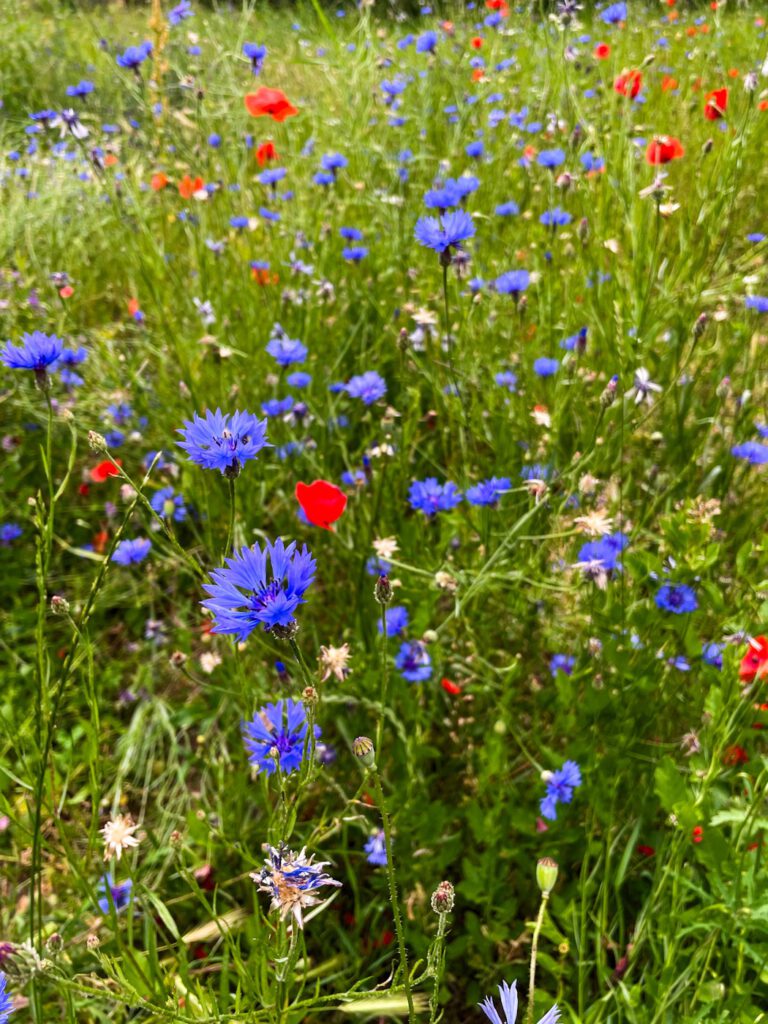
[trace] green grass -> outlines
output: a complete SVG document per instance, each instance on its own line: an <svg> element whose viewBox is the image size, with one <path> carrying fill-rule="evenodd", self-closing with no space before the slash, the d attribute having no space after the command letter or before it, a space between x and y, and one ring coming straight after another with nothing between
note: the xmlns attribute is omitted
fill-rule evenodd
<svg viewBox="0 0 768 1024"><path fill-rule="evenodd" d="M81 387L67 390L54 373L51 413L30 372L2 369L2 523L19 523L23 535L2 548L0 800L3 877L0 936L15 948L1 958L20 1021L289 1022L407 1017L390 886L396 880L418 1019L483 1020L475 1004L503 981L518 981L524 1020L541 856L561 866L537 942L536 1019L556 1000L568 1024L752 1024L765 1018L767 944L765 683L740 683L739 662L768 622L764 471L730 454L766 421L766 316L745 307L745 295L768 295L766 225L766 77L749 93L742 78L764 66L768 44L758 8L722 9L630 5L627 26L610 28L585 13L578 29L512 12L500 32L456 6L408 23L380 11L257 6L204 12L155 37L146 11L3 2L7 31L0 54L0 287L2 339L39 329L88 350ZM223 560L231 508L227 480L186 460L174 441L194 411L249 409L289 394L307 405L306 417L268 419L269 448L235 480L234 547L282 538L308 544L318 564L293 647L258 629L241 645L210 633L202 585ZM313 715L336 758L266 778L249 769L240 726L268 702L300 695L308 684L320 693ZM293 940L249 877L279 840L312 853L343 886ZM465 204L477 227L461 277L413 237L428 188L467 171L480 180ZM432 678L408 684L392 663L403 637L381 642L369 562L376 538L397 538L390 573L412 640L425 640ZM512 482L495 509L462 504L429 518L409 506L410 482L434 476L464 490L494 475ZM575 518L601 510L630 540L604 590L573 568L588 537ZM333 532L300 523L294 486L364 469ZM308 347L309 388L291 388L265 348L275 322ZM553 822L540 818L543 778L568 759L580 764L583 782ZM653 135L678 136L686 156L665 166L668 212L642 193L657 173L642 157ZM31 111L73 105L91 134L57 149L58 129L25 135ZM242 97L262 85L283 89L300 113L281 124L248 116ZM101 827L119 812L139 822L140 846L105 866ZM276 201L259 181L253 148L270 137L287 172ZM329 386L374 369L387 381L386 398L368 407ZM392 873L367 863L363 845L382 824L379 782L392 825ZM106 867L133 884L131 908L99 912L97 886ZM95 483L90 472L107 457L87 439L119 428L126 440L108 451L126 476ZM187 521L161 524L146 502L168 484L185 497ZM695 589L697 610L676 616L654 602L665 578ZM351 645L350 676L320 682L320 646ZM140 77L117 66L114 55L148 37L157 44ZM138 567L108 561L123 538L151 537L152 552ZM486 286L505 271L526 268L532 277L522 302ZM612 89L619 72L643 67L645 103L633 104ZM407 77L398 126L389 125L379 83ZM369 254L357 265L343 261L340 226L361 228ZM339 151L349 162L328 188L312 183L322 155ZM725 127L702 116L706 92L729 86ZM351 753L354 737L380 734L374 775ZM186 173L216 186L207 201L181 199L176 185ZM444 878L457 888L454 911L440 919L429 897ZM433 57L395 43L429 28L441 34ZM245 40L268 45L263 73L254 79L241 49ZM629 393L641 367L662 390L638 405ZM537 165L536 152L560 147L566 157L555 173ZM144 456L162 450L174 463L145 477ZM85 78L96 86L86 99L66 100L65 88ZM552 231L539 218L558 205L572 221ZM721 670L701 658L708 643L722 644ZM192 300L211 301L216 323L204 325ZM535 374L541 356L561 361L553 378ZM275 279L260 285L249 263L264 260ZM134 410L122 426L106 410L123 402ZM587 327L585 352L559 345ZM473 161L464 148L482 133L485 156ZM51 275L63 271L74 291L64 299ZM602 157L604 172L586 173L583 154ZM570 672L551 670L554 654L574 658ZM518 376L514 392L495 382L505 369ZM485 60L486 78L473 82L471 59ZM512 199L520 214L501 218L495 207ZM607 61L592 58L596 41L611 43ZM158 171L171 180L160 192L148 187ZM69 602L63 615L49 610L54 594ZM94 166L94 146L117 160Z"/></svg>

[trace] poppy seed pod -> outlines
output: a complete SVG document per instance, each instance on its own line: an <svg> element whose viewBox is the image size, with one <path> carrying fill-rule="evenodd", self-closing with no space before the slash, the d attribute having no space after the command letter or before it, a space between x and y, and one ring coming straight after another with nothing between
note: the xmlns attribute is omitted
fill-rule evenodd
<svg viewBox="0 0 768 1024"><path fill-rule="evenodd" d="M356 758L367 768L375 768L376 764L375 757L375 749L372 741L369 737L360 736L355 739L352 746L353 752Z"/></svg>
<svg viewBox="0 0 768 1024"><path fill-rule="evenodd" d="M550 858L546 857L538 861L536 869L536 877L537 883L541 891L546 894L550 893L556 882L558 874L558 866L557 862Z"/></svg>

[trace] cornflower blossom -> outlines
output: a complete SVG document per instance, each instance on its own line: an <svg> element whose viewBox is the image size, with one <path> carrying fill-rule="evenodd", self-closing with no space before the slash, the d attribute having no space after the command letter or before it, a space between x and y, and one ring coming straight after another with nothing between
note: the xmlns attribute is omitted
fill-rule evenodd
<svg viewBox="0 0 768 1024"><path fill-rule="evenodd" d="M367 407L376 401L385 396L387 391L387 385L383 378L375 371L367 371L360 375L354 376L342 387L351 398L360 398Z"/></svg>
<svg viewBox="0 0 768 1024"><path fill-rule="evenodd" d="M387 610L386 617L387 637L393 637L405 632L409 624L409 615L407 610L404 606L394 605ZM383 633L382 621L378 621L378 629L379 635Z"/></svg>
<svg viewBox="0 0 768 1024"><path fill-rule="evenodd" d="M163 518L172 519L177 522L183 522L187 516L187 509L182 495L175 492L173 486L167 486L156 492L149 501L154 512Z"/></svg>
<svg viewBox="0 0 768 1024"><path fill-rule="evenodd" d="M118 54L116 58L116 63L121 67L132 70L138 73L138 69L151 53L153 49L152 42L145 40L140 46L129 46L122 54Z"/></svg>
<svg viewBox="0 0 768 1024"><path fill-rule="evenodd" d="M662 390L661 386L651 381L649 372L641 366L635 373L632 387L626 392L626 397L634 400L634 402L637 406L646 401L649 405L653 403L652 393L660 393Z"/></svg>
<svg viewBox="0 0 768 1024"><path fill-rule="evenodd" d="M404 642L395 658L395 664L397 668L408 682L423 682L429 680L432 674L431 659L424 642L416 641Z"/></svg>
<svg viewBox="0 0 768 1024"><path fill-rule="evenodd" d="M8 341L0 354L0 359L6 367L13 369L26 369L34 371L38 380L45 378L47 368L56 363L62 355L64 344L63 340L53 335L47 335L39 331L35 331L31 333L23 333L20 345L16 345Z"/></svg>
<svg viewBox="0 0 768 1024"><path fill-rule="evenodd" d="M494 507L498 506L501 496L512 489L510 478L501 478L493 477L468 488L466 492L466 499L472 505L477 506Z"/></svg>
<svg viewBox="0 0 768 1024"><path fill-rule="evenodd" d="M369 837L364 846L367 862L374 866L386 866L388 862L385 838L385 834L383 830L378 830Z"/></svg>
<svg viewBox="0 0 768 1024"><path fill-rule="evenodd" d="M134 834L139 825L132 820L130 815L118 815L113 819L109 820L100 831L103 837L105 847L104 860L108 861L114 855L119 862L124 850L138 847L140 841Z"/></svg>
<svg viewBox="0 0 768 1024"><path fill-rule="evenodd" d="M7 979L5 974L0 971L0 1024L7 1024L10 1015L14 1009L12 1000L10 995L6 990Z"/></svg>
<svg viewBox="0 0 768 1024"><path fill-rule="evenodd" d="M351 671L348 665L350 654L350 646L347 642L337 648L332 646L321 646L319 660L320 666L323 671L320 681L325 682L333 675L339 682L343 682Z"/></svg>
<svg viewBox="0 0 768 1024"><path fill-rule="evenodd" d="M470 215L464 211L459 209L443 215L442 220L432 217L423 217L418 220L415 229L415 237L420 244L432 249L442 256L452 249L461 249L461 243L474 236L476 229Z"/></svg>
<svg viewBox="0 0 768 1024"><path fill-rule="evenodd" d="M462 495L455 483L449 481L441 485L436 478L430 477L423 481L413 481L409 489L409 501L412 509L420 511L426 516L431 517L442 511L449 511L456 507L462 500Z"/></svg>
<svg viewBox="0 0 768 1024"><path fill-rule="evenodd" d="M97 902L98 908L102 914L109 914L110 900L118 914L129 905L133 883L129 878L121 883L114 883L111 873L107 872L100 880L97 887L97 893L102 894Z"/></svg>
<svg viewBox="0 0 768 1024"><path fill-rule="evenodd" d="M655 595L655 603L659 609L679 615L694 612L698 607L698 601L694 590L685 584L664 584Z"/></svg>
<svg viewBox="0 0 768 1024"><path fill-rule="evenodd" d="M540 800L540 808L542 816L550 820L557 820L556 807L558 803L570 803L573 797L573 791L582 783L580 769L577 763L571 760L566 760L561 769L551 772L542 772L542 777L546 783L547 789L546 795Z"/></svg>
<svg viewBox="0 0 768 1024"><path fill-rule="evenodd" d="M213 571L211 577L213 582L204 586L209 598L201 603L214 615L213 633L234 635L242 643L260 625L267 631L295 626L294 614L300 604L305 603L304 595L315 578L316 563L305 544L299 551L295 541L286 546L280 537L274 544L266 540L264 550L257 544L242 549L226 560L226 566Z"/></svg>
<svg viewBox="0 0 768 1024"><path fill-rule="evenodd" d="M515 1024L518 1008L518 998L515 980L510 987L505 981L499 985L498 989L502 1010L504 1016L503 1021L497 1010L492 997L488 996L478 1005L492 1024ZM538 1024L557 1024L560 1019L560 1011L556 1004L538 1021Z"/></svg>
<svg viewBox="0 0 768 1024"><path fill-rule="evenodd" d="M242 722L242 730L244 743L250 764L269 775L273 774L277 769L288 774L299 768L306 753L309 728L303 704L288 698L267 705L259 710L252 720ZM319 727L314 726L315 740L322 735Z"/></svg>
<svg viewBox="0 0 768 1024"><path fill-rule="evenodd" d="M184 427L177 430L184 438L176 444L187 452L189 460L205 469L216 469L229 478L236 478L246 462L256 458L260 451L269 445L266 439L266 420L259 421L252 413L237 411L233 414L223 414L218 407L215 413L207 410L204 417L194 414L192 421L184 421Z"/></svg>
<svg viewBox="0 0 768 1024"><path fill-rule="evenodd" d="M259 75L261 71L268 52L266 46L259 44L245 42L242 48L244 56L250 60L252 73L255 75Z"/></svg>
<svg viewBox="0 0 768 1024"><path fill-rule="evenodd" d="M152 546L151 540L145 538L138 538L131 540L124 540L119 542L112 554L111 561L119 565L126 566L142 562L148 554Z"/></svg>
<svg viewBox="0 0 768 1024"><path fill-rule="evenodd" d="M279 910L281 919L293 918L300 929L304 926L303 909L319 904L317 890L327 885L340 887L341 883L333 879L323 870L329 862L313 863L313 855L307 856L305 847L297 854L281 843L278 847L267 846L268 855L265 861L265 867L259 872L254 872L249 876L257 884L259 891L268 893L272 898L270 910Z"/></svg>

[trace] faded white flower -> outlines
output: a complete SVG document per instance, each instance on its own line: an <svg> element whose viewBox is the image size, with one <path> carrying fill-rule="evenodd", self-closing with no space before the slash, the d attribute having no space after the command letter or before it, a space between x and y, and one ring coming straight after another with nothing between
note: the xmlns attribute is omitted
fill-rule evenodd
<svg viewBox="0 0 768 1024"><path fill-rule="evenodd" d="M324 672L321 681L325 682L332 675L340 682L344 681L350 671L348 664L350 656L350 648L348 643L344 643L338 648L330 646L321 646L319 659L320 665Z"/></svg>
<svg viewBox="0 0 768 1024"><path fill-rule="evenodd" d="M105 846L104 860L108 861L113 855L119 861L125 849L138 847L140 841L134 834L138 826L132 819L130 815L118 815L113 819L108 821L101 830Z"/></svg>
<svg viewBox="0 0 768 1024"><path fill-rule="evenodd" d="M373 546L376 555L381 559L387 560L393 556L399 549L398 541L394 536L388 538L374 539Z"/></svg>
<svg viewBox="0 0 768 1024"><path fill-rule="evenodd" d="M634 377L633 385L626 394L626 397L633 399L636 406L646 401L649 405L653 403L652 393L658 393L662 391L661 386L651 381L649 372L645 368L641 367L636 370Z"/></svg>
<svg viewBox="0 0 768 1024"><path fill-rule="evenodd" d="M298 854L288 849L281 843L278 847L266 846L268 854L263 869L259 872L253 872L250 877L257 885L260 891L268 893L272 896L271 910L279 909L281 918L293 917L300 929L304 926L303 910L320 902L316 892L319 888L328 885L340 887L341 883L331 878L322 870L328 862L313 863L313 855L307 857L305 847Z"/></svg>

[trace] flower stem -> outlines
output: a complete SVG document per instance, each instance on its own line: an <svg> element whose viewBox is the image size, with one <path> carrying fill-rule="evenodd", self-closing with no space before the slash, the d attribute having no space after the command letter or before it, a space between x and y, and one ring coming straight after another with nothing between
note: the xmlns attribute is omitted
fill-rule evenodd
<svg viewBox="0 0 768 1024"><path fill-rule="evenodd" d="M408 1014L409 1024L414 1024L415 1018L415 1011L410 986L410 980L407 961L407 954L393 858L391 824L390 818L386 806L378 769L374 765L370 772L374 787L384 830L387 862L386 866L389 889L400 960L400 970L402 974L404 989L408 1005Z"/></svg>
<svg viewBox="0 0 768 1024"><path fill-rule="evenodd" d="M235 477L228 478L229 490L229 509L230 513L229 518L228 533L222 561L231 555L233 547L235 522L236 504Z"/></svg>
<svg viewBox="0 0 768 1024"><path fill-rule="evenodd" d="M389 680L387 617L387 604L381 604L381 624L382 628L381 651L381 682L379 715L376 728L376 735L375 748L377 756L380 756L382 742L384 713L388 696Z"/></svg>
<svg viewBox="0 0 768 1024"><path fill-rule="evenodd" d="M537 919L534 929L531 948L531 957L529 977L528 1007L527 1010L527 1024L533 1024L534 1011L535 977L539 937L543 923L550 892L544 890L542 897Z"/></svg>

